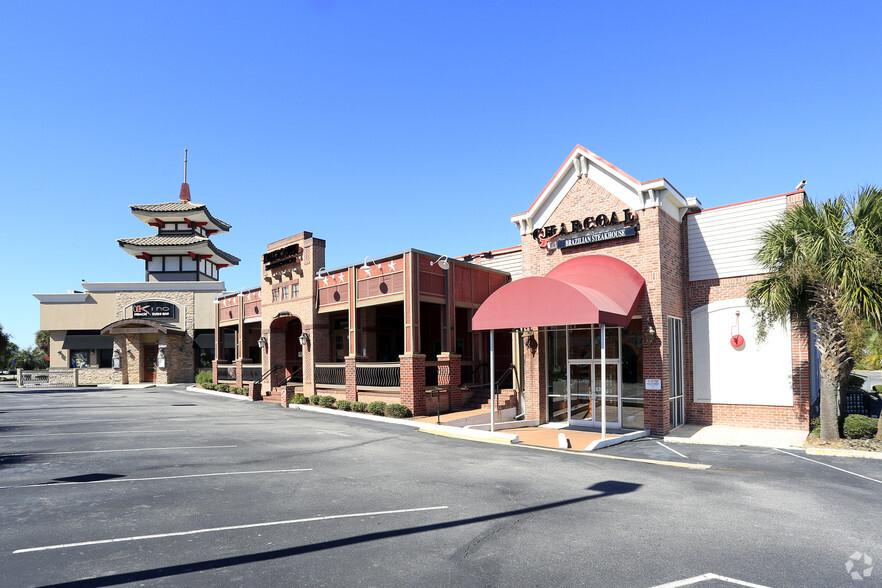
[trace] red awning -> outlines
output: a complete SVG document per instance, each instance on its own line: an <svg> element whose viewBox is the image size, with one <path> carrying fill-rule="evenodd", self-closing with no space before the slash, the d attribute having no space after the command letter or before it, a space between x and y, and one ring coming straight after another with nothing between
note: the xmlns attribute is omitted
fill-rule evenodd
<svg viewBox="0 0 882 588"><path fill-rule="evenodd" d="M473 330L509 329L513 328L586 324L628 325L645 291L645 280L635 269L625 262L606 255L591 255L571 259L557 266L544 277L528 277L509 283L492 294L475 313L472 323Z"/></svg>

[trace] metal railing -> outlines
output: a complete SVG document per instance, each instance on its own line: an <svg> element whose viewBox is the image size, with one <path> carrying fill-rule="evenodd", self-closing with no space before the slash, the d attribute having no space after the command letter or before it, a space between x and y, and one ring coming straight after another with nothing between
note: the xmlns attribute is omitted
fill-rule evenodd
<svg viewBox="0 0 882 588"><path fill-rule="evenodd" d="M315 381L316 385L331 386L345 386L345 364L337 363L315 363Z"/></svg>
<svg viewBox="0 0 882 588"><path fill-rule="evenodd" d="M219 364L217 368L218 380L221 381L236 381L237 377L237 367L233 365L226 364L222 365Z"/></svg>
<svg viewBox="0 0 882 588"><path fill-rule="evenodd" d="M272 376L274 374L279 370L285 369L283 365L277 365L272 367L263 374L261 375L259 379L254 381L255 384L260 383L268 377L270 377L270 386L274 387L278 385L278 383L273 381Z"/></svg>
<svg viewBox="0 0 882 588"><path fill-rule="evenodd" d="M26 388L47 387L75 387L77 383L76 373L74 369L55 369L44 371L22 371L18 386Z"/></svg>
<svg viewBox="0 0 882 588"><path fill-rule="evenodd" d="M259 364L248 365L242 364L242 381L254 381L259 379L261 375L262 366Z"/></svg>
<svg viewBox="0 0 882 588"><path fill-rule="evenodd" d="M436 361L426 361L425 364L425 382L426 386L437 386L438 384L439 368L440 362Z"/></svg>
<svg viewBox="0 0 882 588"><path fill-rule="evenodd" d="M400 363L358 363L356 366L356 385L365 388L383 388L387 389L400 387Z"/></svg>
<svg viewBox="0 0 882 588"><path fill-rule="evenodd" d="M461 369L461 380L463 383L476 384L484 384L489 383L489 378L486 377L485 370L486 367L486 373L489 373L489 365L490 364L470 361L463 361Z"/></svg>

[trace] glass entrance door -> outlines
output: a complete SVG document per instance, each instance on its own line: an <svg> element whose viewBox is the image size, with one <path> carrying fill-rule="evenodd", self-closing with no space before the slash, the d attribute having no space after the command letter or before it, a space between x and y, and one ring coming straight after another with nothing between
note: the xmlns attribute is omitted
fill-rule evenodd
<svg viewBox="0 0 882 588"><path fill-rule="evenodd" d="M569 366L567 391L568 419L569 425L592 427L600 427L602 423L602 411L601 366L599 361L570 361ZM621 427L621 389L619 360L606 363L606 422L608 427Z"/></svg>

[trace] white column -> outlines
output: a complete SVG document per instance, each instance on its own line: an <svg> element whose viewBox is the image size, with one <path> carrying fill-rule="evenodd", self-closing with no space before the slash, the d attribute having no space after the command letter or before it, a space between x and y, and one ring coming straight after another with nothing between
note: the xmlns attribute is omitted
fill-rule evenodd
<svg viewBox="0 0 882 588"><path fill-rule="evenodd" d="M606 439L606 425L607 421L606 410L606 348L605 344L606 340L606 327L604 323L601 326L601 429L602 439Z"/></svg>
<svg viewBox="0 0 882 588"><path fill-rule="evenodd" d="M494 330L490 330L490 402L491 406L490 419L490 430L492 433L495 429L495 359L494 336Z"/></svg>

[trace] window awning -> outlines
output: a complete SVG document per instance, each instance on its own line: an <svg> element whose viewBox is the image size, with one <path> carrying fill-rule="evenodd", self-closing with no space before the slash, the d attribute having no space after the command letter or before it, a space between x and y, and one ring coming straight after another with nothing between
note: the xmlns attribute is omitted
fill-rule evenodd
<svg viewBox="0 0 882 588"><path fill-rule="evenodd" d="M571 259L557 266L544 277L527 277L507 284L488 297L474 315L471 327L475 330L485 330L601 323L616 326L627 326L631 319L645 291L645 280L632 266L618 259L604 255L590 255Z"/></svg>
<svg viewBox="0 0 882 588"><path fill-rule="evenodd" d="M62 349L73 349L77 350L96 349L112 349L114 340L113 336L95 335L66 335L62 345Z"/></svg>
<svg viewBox="0 0 882 588"><path fill-rule="evenodd" d="M215 341L213 333L202 333L195 336L194 340L196 345L202 349L214 348Z"/></svg>

